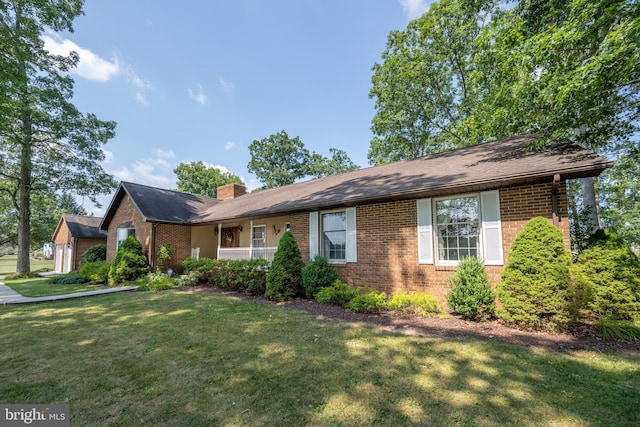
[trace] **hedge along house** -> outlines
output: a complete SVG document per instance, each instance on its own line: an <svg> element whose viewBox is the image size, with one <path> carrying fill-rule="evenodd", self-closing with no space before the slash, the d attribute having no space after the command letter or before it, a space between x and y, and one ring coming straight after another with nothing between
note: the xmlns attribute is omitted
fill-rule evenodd
<svg viewBox="0 0 640 427"><path fill-rule="evenodd" d="M99 228L102 218L76 215L63 214L60 219L53 234L52 239L54 242L54 271L58 273L66 273L79 268L79 264L85 251L91 247L100 244L107 244L107 234Z"/></svg>
<svg viewBox="0 0 640 427"><path fill-rule="evenodd" d="M612 164L608 160L571 143L558 143L542 151L528 150L539 139L533 135L524 135L410 160L402 161L247 194L237 187L218 189L220 200L203 202L186 211L179 226L176 222L170 227L185 227L183 234L190 235L190 250L176 254L176 262L191 254L209 257L228 258L268 257L275 248L283 231L291 229L306 261L318 254L325 256L336 266L340 277L352 285L367 285L385 291L427 291L442 299L448 290L447 279L463 256L477 256L483 260L493 284L498 281L514 239L529 219L538 216L546 217L563 232L567 249L570 244L566 189L566 180L597 175ZM117 224L131 220L111 220L122 208L118 199L119 189L101 227L109 230L109 255L113 257ZM228 191L229 198L220 195ZM120 188L133 186L127 183Z"/></svg>

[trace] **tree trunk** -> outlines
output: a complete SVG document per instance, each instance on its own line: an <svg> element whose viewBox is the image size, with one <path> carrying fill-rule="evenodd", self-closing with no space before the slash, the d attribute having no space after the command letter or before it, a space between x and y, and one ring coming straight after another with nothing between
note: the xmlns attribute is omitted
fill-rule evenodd
<svg viewBox="0 0 640 427"><path fill-rule="evenodd" d="M31 185L31 159L32 153L30 141L23 141L22 146L20 172L20 179L18 193L19 206L18 213L18 254L16 272L18 274L24 274L30 272L30 253L31 247L30 224L30 218L31 214L30 207ZM22 123L25 129L31 127L28 120Z"/></svg>
<svg viewBox="0 0 640 427"><path fill-rule="evenodd" d="M583 204L585 208L588 206L592 208L590 212L590 225L589 229L592 233L601 228L599 213L599 206L597 194L595 188L595 178L591 177L578 179L580 180L582 190Z"/></svg>

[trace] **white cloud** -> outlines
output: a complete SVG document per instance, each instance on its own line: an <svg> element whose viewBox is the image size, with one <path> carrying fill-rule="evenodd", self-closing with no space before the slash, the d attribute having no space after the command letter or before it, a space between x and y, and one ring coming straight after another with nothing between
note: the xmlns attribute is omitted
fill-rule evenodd
<svg viewBox="0 0 640 427"><path fill-rule="evenodd" d="M400 4L401 4L406 16L410 19L414 19L418 18L428 10L430 1L428 4L427 0L399 0Z"/></svg>
<svg viewBox="0 0 640 427"><path fill-rule="evenodd" d="M235 143L231 141L227 141L224 147L226 151L228 151L232 149L235 145Z"/></svg>
<svg viewBox="0 0 640 427"><path fill-rule="evenodd" d="M112 162L114 158L114 157L113 153L107 150L103 149L102 150L104 156L104 160L103 162L104 164L108 164Z"/></svg>
<svg viewBox="0 0 640 427"><path fill-rule="evenodd" d="M195 91L190 88L188 88L188 93L191 98L196 102L201 105L205 105L207 101L207 97L202 86L199 83L196 90Z"/></svg>
<svg viewBox="0 0 640 427"><path fill-rule="evenodd" d="M74 42L68 39L64 39L55 34L48 34L43 36L44 46L46 50L55 55L68 56L71 51L75 52L79 55L79 60L75 68L71 69L70 73L75 74L82 78L92 81L103 83L110 81L118 77L123 76L134 89L134 94L138 102L145 105L148 105L147 95L153 88L150 82L142 78L134 71L132 67L121 60L118 54L114 53L111 60L107 60L99 56L90 50L80 47Z"/></svg>
<svg viewBox="0 0 640 427"><path fill-rule="evenodd" d="M226 81L223 77L218 75L218 79L220 84L222 88L225 93L230 93L234 91L235 87L231 82Z"/></svg>
<svg viewBox="0 0 640 427"><path fill-rule="evenodd" d="M76 68L71 71L81 77L93 81L102 82L106 82L119 75L122 71L118 58L114 55L111 61L105 60L89 50L80 47L72 41L67 39L63 39L52 35L43 35L44 46L46 50L55 55L68 56L71 51L76 52L80 58Z"/></svg>
<svg viewBox="0 0 640 427"><path fill-rule="evenodd" d="M118 181L128 181L163 188L172 189L176 187L176 178L173 170L175 167L174 163L175 155L172 150L153 149L150 156L136 161L129 165L114 171L112 173Z"/></svg>

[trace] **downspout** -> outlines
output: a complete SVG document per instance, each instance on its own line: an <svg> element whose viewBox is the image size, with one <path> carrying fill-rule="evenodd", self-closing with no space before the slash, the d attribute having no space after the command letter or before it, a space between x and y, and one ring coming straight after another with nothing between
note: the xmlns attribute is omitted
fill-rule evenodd
<svg viewBox="0 0 640 427"><path fill-rule="evenodd" d="M151 246L151 271L155 271L156 265L156 249L155 251L156 243L156 231L158 224L156 223L152 223L152 227Z"/></svg>
<svg viewBox="0 0 640 427"><path fill-rule="evenodd" d="M553 180L551 193L552 205L552 213L553 225L559 228L558 199L558 189L560 182L560 175L555 173Z"/></svg>
<svg viewBox="0 0 640 427"><path fill-rule="evenodd" d="M73 258L71 264L72 270L76 270L78 257L78 247L77 240L79 239L74 237L72 240L73 246Z"/></svg>
<svg viewBox="0 0 640 427"><path fill-rule="evenodd" d="M254 223L252 219L250 222L249 238L250 242L250 253L249 258L252 259L253 259L253 225Z"/></svg>

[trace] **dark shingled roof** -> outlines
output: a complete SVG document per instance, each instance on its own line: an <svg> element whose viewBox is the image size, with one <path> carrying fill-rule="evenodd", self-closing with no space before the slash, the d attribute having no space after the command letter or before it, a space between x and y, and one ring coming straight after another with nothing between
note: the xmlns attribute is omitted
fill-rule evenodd
<svg viewBox="0 0 640 427"><path fill-rule="evenodd" d="M121 183L100 227L106 230L124 194L128 194L146 221L185 224L199 224L250 219L323 209L346 207L378 202L450 195L546 182L551 183L557 173L561 179L571 179L598 175L613 164L609 160L569 142L555 143L540 152L529 149L540 138L535 135L523 135L414 159L396 162L251 193L223 201L125 182Z"/></svg>
<svg viewBox="0 0 640 427"><path fill-rule="evenodd" d="M174 191L168 190L127 182L121 182L100 226L100 230L107 230L115 212L125 195L127 193L145 221L162 223L183 224L189 223L190 219L203 211L219 202L215 199Z"/></svg>
<svg viewBox="0 0 640 427"><path fill-rule="evenodd" d="M192 219L193 223L201 223L240 219L248 219L274 215L394 200L440 196L495 189L508 186L547 182L551 183L555 174L559 174L562 179L596 176L612 165L610 161L572 143L556 143L542 151L531 151L528 147L540 138L535 135L523 135L418 158L368 168L248 194L216 204Z"/></svg>
<svg viewBox="0 0 640 427"><path fill-rule="evenodd" d="M67 214L63 214L62 216L72 236L78 238L106 238L107 236L105 232L100 230L99 228L102 218ZM54 235L54 237L60 227L60 223L56 228Z"/></svg>

